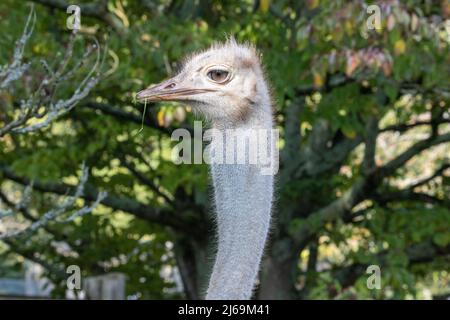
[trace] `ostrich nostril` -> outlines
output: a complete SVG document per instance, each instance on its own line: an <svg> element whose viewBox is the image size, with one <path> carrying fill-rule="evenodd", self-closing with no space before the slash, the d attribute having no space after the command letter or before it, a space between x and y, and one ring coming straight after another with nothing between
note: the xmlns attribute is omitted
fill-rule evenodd
<svg viewBox="0 0 450 320"><path fill-rule="evenodd" d="M174 83L170 83L170 84L164 87L164 89L171 89L175 87L177 85Z"/></svg>

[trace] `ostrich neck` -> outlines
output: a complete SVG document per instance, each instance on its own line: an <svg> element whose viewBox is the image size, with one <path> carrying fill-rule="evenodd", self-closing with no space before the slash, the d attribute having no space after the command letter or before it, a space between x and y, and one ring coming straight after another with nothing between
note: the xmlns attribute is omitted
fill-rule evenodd
<svg viewBox="0 0 450 320"><path fill-rule="evenodd" d="M265 175L261 174L260 166L253 164L214 164L214 155L211 154L211 172L213 181L216 212L218 247L216 258L209 284L206 299L250 299L259 268L270 223L271 210L273 191L273 175ZM234 127L233 129L249 130L262 128L267 129L272 129L272 119L269 111L266 115L262 114L255 115L240 125ZM226 126L215 126L221 132L226 135ZM214 137L211 143L211 150L217 145ZM268 143L271 150L273 141L269 138Z"/></svg>

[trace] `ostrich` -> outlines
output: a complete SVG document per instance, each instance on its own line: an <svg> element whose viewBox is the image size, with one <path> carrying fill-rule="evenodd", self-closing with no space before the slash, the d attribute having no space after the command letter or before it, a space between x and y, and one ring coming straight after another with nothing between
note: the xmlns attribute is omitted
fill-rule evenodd
<svg viewBox="0 0 450 320"><path fill-rule="evenodd" d="M273 133L272 105L269 90L265 80L258 53L254 47L248 44L239 44L232 38L223 43L215 44L207 50L187 57L180 73L170 79L141 91L137 95L138 101L177 101L190 105L195 112L204 116L218 134L213 135L210 145L210 169L213 184L218 238L217 254L206 295L206 299L224 300L231 299L250 299L257 276L270 224L274 179L274 173L262 173L262 163L226 164L217 157L222 152L229 152L228 148L234 148L231 153L244 152L249 156L249 147L240 148L223 144L223 139L227 139L237 132L241 135L251 134L261 129ZM269 166L277 166L273 135L269 134L258 141L259 147L268 152Z"/></svg>

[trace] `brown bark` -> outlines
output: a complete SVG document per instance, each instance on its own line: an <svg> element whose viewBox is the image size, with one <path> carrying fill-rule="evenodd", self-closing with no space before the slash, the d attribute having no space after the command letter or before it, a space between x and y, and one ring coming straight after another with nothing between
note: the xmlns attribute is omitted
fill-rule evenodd
<svg viewBox="0 0 450 320"><path fill-rule="evenodd" d="M174 248L177 266L179 270L183 284L184 292L187 299L198 300L203 299L206 291L210 270L212 268L211 261L213 260L208 258L208 254L211 250L207 246L206 241L200 241L189 239L186 237L179 237L175 242L175 248Z"/></svg>
<svg viewBox="0 0 450 320"><path fill-rule="evenodd" d="M260 278L260 282L257 288L256 299L281 300L297 299L296 290L294 286L298 259L292 246L289 241L276 241L266 254L261 265Z"/></svg>

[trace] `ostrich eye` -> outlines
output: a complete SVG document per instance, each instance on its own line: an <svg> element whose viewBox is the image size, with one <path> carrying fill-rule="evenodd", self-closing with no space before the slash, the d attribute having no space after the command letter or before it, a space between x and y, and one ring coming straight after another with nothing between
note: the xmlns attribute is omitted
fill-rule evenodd
<svg viewBox="0 0 450 320"><path fill-rule="evenodd" d="M229 72L228 71L216 69L217 70L212 70L207 73L207 76L212 80L216 82L221 83L227 80Z"/></svg>

